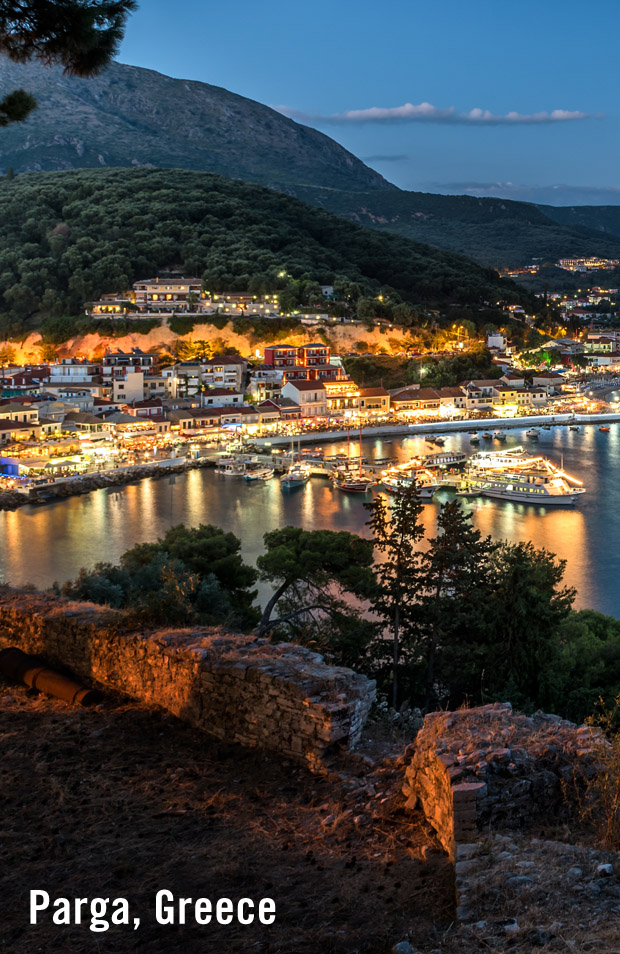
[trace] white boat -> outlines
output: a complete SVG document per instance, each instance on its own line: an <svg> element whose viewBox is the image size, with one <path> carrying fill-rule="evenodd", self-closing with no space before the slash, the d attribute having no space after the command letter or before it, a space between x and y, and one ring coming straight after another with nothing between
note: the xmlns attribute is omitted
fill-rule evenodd
<svg viewBox="0 0 620 954"><path fill-rule="evenodd" d="M310 479L311 475L310 467L303 463L299 462L293 462L285 473L280 478L282 489L290 489L302 486Z"/></svg>
<svg viewBox="0 0 620 954"><path fill-rule="evenodd" d="M507 439L507 435L506 431L502 430L498 430L494 432L494 435L495 439L501 442L505 441Z"/></svg>
<svg viewBox="0 0 620 954"><path fill-rule="evenodd" d="M532 439L538 439L539 435L539 430L536 428L531 428L526 431L526 436Z"/></svg>
<svg viewBox="0 0 620 954"><path fill-rule="evenodd" d="M492 440L493 436L491 432L489 431L483 431L482 434L482 438L488 440Z"/></svg>
<svg viewBox="0 0 620 954"><path fill-rule="evenodd" d="M246 461L233 460L232 462L227 462L219 463L215 470L215 474L219 476L232 477L241 477L245 476L246 468Z"/></svg>
<svg viewBox="0 0 620 954"><path fill-rule="evenodd" d="M470 436L470 442L471 444L476 445L480 444L480 438L477 434L473 434L475 435Z"/></svg>
<svg viewBox="0 0 620 954"><path fill-rule="evenodd" d="M244 479L247 481L267 480L273 478L274 474L274 468L263 467L250 470L247 470L244 475Z"/></svg>
<svg viewBox="0 0 620 954"><path fill-rule="evenodd" d="M389 492L394 492L405 487L409 487L415 478L420 499L427 500L431 500L439 485L431 472L427 470L420 470L416 469L413 475L409 473L397 470L392 470L385 473L382 478L381 482L383 487Z"/></svg>
<svg viewBox="0 0 620 954"><path fill-rule="evenodd" d="M528 457L520 450L520 454L481 454L471 461L464 488L469 491L478 491L482 496L522 503L544 505L565 505L574 504L576 500L585 490L580 481L572 477L543 457Z"/></svg>
<svg viewBox="0 0 620 954"><path fill-rule="evenodd" d="M344 492L353 493L367 493L373 484L373 478L366 474L361 471L335 471L331 478L334 487Z"/></svg>

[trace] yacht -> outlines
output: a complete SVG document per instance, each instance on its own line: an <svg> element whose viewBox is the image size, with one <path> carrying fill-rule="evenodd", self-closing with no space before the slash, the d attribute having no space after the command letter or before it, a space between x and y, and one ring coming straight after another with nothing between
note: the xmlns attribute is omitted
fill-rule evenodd
<svg viewBox="0 0 620 954"><path fill-rule="evenodd" d="M572 477L543 457L527 457L521 447L516 452L479 454L476 458L472 458L463 489L469 492L479 492L482 496L511 501L544 505L564 505L573 504L580 495L586 492L580 481Z"/></svg>

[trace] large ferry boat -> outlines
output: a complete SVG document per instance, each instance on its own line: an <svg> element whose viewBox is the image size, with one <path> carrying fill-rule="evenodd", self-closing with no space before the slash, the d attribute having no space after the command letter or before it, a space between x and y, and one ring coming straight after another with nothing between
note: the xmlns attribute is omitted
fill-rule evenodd
<svg viewBox="0 0 620 954"><path fill-rule="evenodd" d="M471 458L468 470L461 485L461 492L517 502L545 505L571 505L586 491L581 482L542 457L529 457L520 447L507 452L483 452Z"/></svg>

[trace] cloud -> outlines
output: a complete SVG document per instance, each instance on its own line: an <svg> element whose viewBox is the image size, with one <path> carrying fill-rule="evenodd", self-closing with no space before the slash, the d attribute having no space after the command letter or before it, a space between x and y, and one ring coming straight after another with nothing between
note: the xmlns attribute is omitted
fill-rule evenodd
<svg viewBox="0 0 620 954"><path fill-rule="evenodd" d="M357 110L349 110L342 113L329 115L311 114L284 106L272 107L289 118L312 124L354 124L377 123L387 124L417 122L448 124L463 124L485 126L550 124L568 122L592 118L586 112L557 109L530 114L521 114L513 110L503 115L495 115L489 110L476 107L466 112L459 112L454 107L440 109L427 102L416 104L409 103L396 107L373 107Z"/></svg>
<svg viewBox="0 0 620 954"><path fill-rule="evenodd" d="M385 155L380 154L361 157L362 161L367 162L396 162L409 160L412 156L405 154L401 154Z"/></svg>

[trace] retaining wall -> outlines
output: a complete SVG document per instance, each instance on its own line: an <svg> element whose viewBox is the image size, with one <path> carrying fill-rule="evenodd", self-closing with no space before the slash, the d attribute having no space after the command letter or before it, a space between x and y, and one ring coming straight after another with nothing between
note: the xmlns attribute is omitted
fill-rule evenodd
<svg viewBox="0 0 620 954"><path fill-rule="evenodd" d="M161 707L208 733L227 742L266 749L305 761L318 770L325 755L334 745L353 747L357 741L375 695L375 684L360 674L325 664L321 656L306 649L288 644L273 645L265 640L208 629L161 630L147 634L123 631L121 614L91 604L77 603L4 587L0 589L0 649L12 646L42 656L52 664L63 666L89 682L125 693L138 700Z"/></svg>

